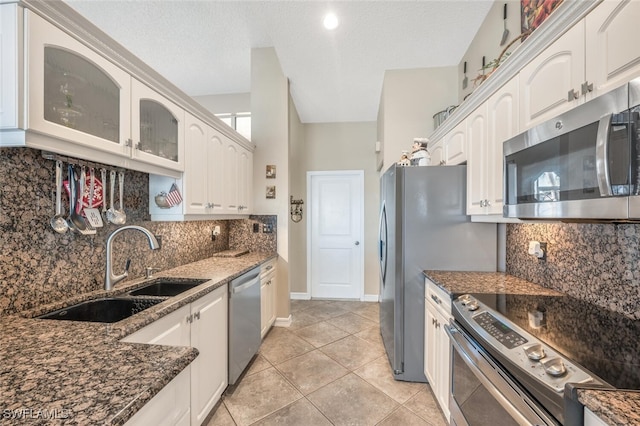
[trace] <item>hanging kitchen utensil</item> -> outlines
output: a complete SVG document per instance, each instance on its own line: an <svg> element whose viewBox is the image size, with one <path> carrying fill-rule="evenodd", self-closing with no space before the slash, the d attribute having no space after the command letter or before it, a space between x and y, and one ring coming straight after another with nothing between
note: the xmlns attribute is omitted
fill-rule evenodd
<svg viewBox="0 0 640 426"><path fill-rule="evenodd" d="M124 179L124 172L120 171L118 176L119 184L119 208L117 212L119 219L119 224L124 224L126 221L126 214L124 210L123 201Z"/></svg>
<svg viewBox="0 0 640 426"><path fill-rule="evenodd" d="M69 215L67 220L70 230L76 233L80 233L86 226L84 220L77 212L79 191L77 189L79 182L72 164L68 164L69 201Z"/></svg>
<svg viewBox="0 0 640 426"><path fill-rule="evenodd" d="M110 206L107 212L107 220L113 224L120 224L116 221L118 220L115 207L114 209L114 199L115 185L116 173L113 169L110 173Z"/></svg>
<svg viewBox="0 0 640 426"><path fill-rule="evenodd" d="M468 87L467 67L467 62L465 61L463 66L463 70L464 76L462 83L462 88L465 89Z"/></svg>
<svg viewBox="0 0 640 426"><path fill-rule="evenodd" d="M107 193L106 189L107 181L107 172L105 168L100 168L101 173L102 193L102 214L103 222L108 220L107 215Z"/></svg>
<svg viewBox="0 0 640 426"><path fill-rule="evenodd" d="M62 181L62 161L58 160L56 161L55 180L56 189L55 212L55 216L51 219L50 223L54 231L60 233L66 233L69 227L69 226L62 213L61 199Z"/></svg>
<svg viewBox="0 0 640 426"><path fill-rule="evenodd" d="M505 3L504 6L503 12L503 16L504 28L501 41L499 46L503 46L506 42L509 35L509 31L507 28L507 3Z"/></svg>
<svg viewBox="0 0 640 426"><path fill-rule="evenodd" d="M79 232L84 235L88 235L95 234L96 230L93 227L82 214L84 207L84 202L87 176L86 175L86 167L82 165L79 181L77 184L77 214L82 221L85 227L78 228Z"/></svg>
<svg viewBox="0 0 640 426"><path fill-rule="evenodd" d="M83 211L86 218L88 222L93 228L100 227L104 226L100 213L100 211L96 208L99 204L96 200L96 198L102 198L102 196L96 197L96 186L95 169L90 166L88 180L89 178L89 191L88 198ZM101 188L98 188L99 195L102 193Z"/></svg>

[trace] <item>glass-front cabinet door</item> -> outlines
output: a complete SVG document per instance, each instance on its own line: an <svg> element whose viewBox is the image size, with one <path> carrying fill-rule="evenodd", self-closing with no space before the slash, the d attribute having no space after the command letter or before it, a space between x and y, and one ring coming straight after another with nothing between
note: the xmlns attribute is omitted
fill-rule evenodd
<svg viewBox="0 0 640 426"><path fill-rule="evenodd" d="M132 122L133 158L164 167L180 171L184 170L184 110L162 96L139 81L132 79Z"/></svg>
<svg viewBox="0 0 640 426"><path fill-rule="evenodd" d="M129 140L131 132L131 79L130 75L61 30L38 16L28 13L29 35L28 71L29 91L29 103L28 128L43 134L120 155L129 156L131 151Z"/></svg>

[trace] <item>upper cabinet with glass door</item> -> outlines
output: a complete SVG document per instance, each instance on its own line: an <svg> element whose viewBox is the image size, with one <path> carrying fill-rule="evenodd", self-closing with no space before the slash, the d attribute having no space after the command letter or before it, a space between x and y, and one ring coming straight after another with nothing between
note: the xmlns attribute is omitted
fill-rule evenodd
<svg viewBox="0 0 640 426"><path fill-rule="evenodd" d="M184 170L183 146L184 132L184 110L158 93L139 81L104 57L44 19L32 13L28 13L28 111L27 130L42 137L29 137L28 145L86 159L114 164L129 168L158 173L167 170L179 172Z"/></svg>
<svg viewBox="0 0 640 426"><path fill-rule="evenodd" d="M184 128L184 110L179 107L137 80L132 79L132 121L133 157L139 160L178 170L184 170L184 146L183 142Z"/></svg>
<svg viewBox="0 0 640 426"><path fill-rule="evenodd" d="M131 133L131 79L130 75L75 39L42 18L28 13L28 117L27 128L38 133L122 156L129 156L131 151L128 141Z"/></svg>

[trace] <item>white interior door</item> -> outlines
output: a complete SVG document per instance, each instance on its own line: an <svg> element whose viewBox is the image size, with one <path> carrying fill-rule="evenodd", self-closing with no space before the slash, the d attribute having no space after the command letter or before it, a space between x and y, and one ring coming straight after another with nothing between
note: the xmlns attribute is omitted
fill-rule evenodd
<svg viewBox="0 0 640 426"><path fill-rule="evenodd" d="M311 172L307 173L308 195L310 202L310 215L308 223L308 274L312 298L363 299L363 269L363 229L364 171L336 171L334 172Z"/></svg>

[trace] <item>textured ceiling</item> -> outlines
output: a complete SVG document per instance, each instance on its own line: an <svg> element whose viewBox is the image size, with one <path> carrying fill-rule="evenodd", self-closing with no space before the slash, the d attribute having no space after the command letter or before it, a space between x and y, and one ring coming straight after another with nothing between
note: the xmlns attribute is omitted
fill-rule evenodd
<svg viewBox="0 0 640 426"><path fill-rule="evenodd" d="M289 78L293 100L303 122L376 121L377 113L385 70L458 65L492 4L493 0L351 1L335 2L313 1L232 1L207 0L195 1L177 0L167 1L145 0L132 1L110 0L65 0L75 9L190 96L250 92L250 48L274 47L285 75ZM341 21L339 27L331 32L322 28L322 19L327 11L333 11Z"/></svg>

